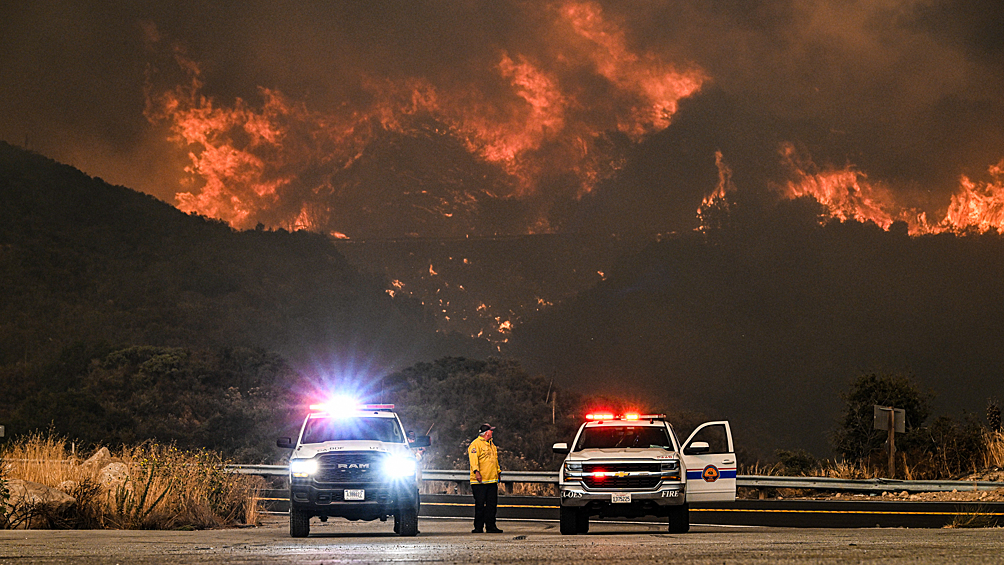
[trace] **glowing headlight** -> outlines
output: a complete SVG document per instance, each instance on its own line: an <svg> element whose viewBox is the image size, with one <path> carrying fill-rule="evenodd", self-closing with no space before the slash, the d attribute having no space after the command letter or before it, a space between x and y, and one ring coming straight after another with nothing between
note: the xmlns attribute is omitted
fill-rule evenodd
<svg viewBox="0 0 1004 565"><path fill-rule="evenodd" d="M290 461L290 471L293 477L307 477L317 472L318 467L318 463L316 459L294 459Z"/></svg>
<svg viewBox="0 0 1004 565"><path fill-rule="evenodd" d="M391 455L385 459L383 467L384 474L393 478L402 478L412 476L416 474L417 467L417 463L414 458L403 455Z"/></svg>
<svg viewBox="0 0 1004 565"><path fill-rule="evenodd" d="M570 462L564 464L564 480L574 480L576 481L581 480L577 477L573 478L569 476L569 473L578 473L582 471L582 463L580 462L574 463Z"/></svg>

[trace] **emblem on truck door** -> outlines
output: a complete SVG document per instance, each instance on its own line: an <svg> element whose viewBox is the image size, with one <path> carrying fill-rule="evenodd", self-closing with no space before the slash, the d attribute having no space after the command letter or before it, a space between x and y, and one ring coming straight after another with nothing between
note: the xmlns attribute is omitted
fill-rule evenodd
<svg viewBox="0 0 1004 565"><path fill-rule="evenodd" d="M703 469L702 475L703 479L707 482L713 482L717 481L720 476L719 470L713 465L709 465Z"/></svg>

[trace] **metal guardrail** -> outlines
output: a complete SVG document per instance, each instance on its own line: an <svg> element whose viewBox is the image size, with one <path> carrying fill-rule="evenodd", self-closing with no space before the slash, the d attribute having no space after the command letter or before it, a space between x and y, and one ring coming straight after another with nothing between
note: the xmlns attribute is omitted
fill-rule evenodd
<svg viewBox="0 0 1004 565"><path fill-rule="evenodd" d="M980 481L915 481L888 479L845 479L821 477L795 477L773 476L739 475L737 479L737 486L757 489L770 488L784 488L876 493L887 492L940 492L963 491L985 491L1004 488L1004 482ZM504 471L501 478L503 483L534 483L557 484L559 473L551 471ZM287 476L289 467L277 465L231 465L227 468L239 473L267 476ZM438 470L426 469L421 472L423 480L459 482L469 481L469 472L464 470Z"/></svg>

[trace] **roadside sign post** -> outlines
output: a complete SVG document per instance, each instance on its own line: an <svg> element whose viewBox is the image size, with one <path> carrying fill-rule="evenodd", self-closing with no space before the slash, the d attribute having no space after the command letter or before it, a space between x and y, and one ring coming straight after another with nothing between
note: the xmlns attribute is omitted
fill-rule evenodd
<svg viewBox="0 0 1004 565"><path fill-rule="evenodd" d="M895 432L905 433L905 409L901 409L888 406L884 406L874 405L874 429L879 430L888 430L888 468L889 478L895 478L896 474L895 469Z"/></svg>

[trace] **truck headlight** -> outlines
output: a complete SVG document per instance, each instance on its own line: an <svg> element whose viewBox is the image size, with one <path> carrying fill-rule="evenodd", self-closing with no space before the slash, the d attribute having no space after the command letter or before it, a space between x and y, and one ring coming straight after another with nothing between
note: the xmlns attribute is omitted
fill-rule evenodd
<svg viewBox="0 0 1004 565"><path fill-rule="evenodd" d="M663 479L680 479L680 468L679 461L670 461L668 462L663 462L660 467Z"/></svg>
<svg viewBox="0 0 1004 565"><path fill-rule="evenodd" d="M317 472L318 468L318 463L316 459L292 459L290 462L290 472L293 477L307 477Z"/></svg>
<svg viewBox="0 0 1004 565"><path fill-rule="evenodd" d="M414 458L403 455L391 455L386 458L383 465L383 471L386 476L393 478L402 478L414 476L417 470L417 463Z"/></svg>
<svg viewBox="0 0 1004 565"><path fill-rule="evenodd" d="M564 464L564 480L579 480L579 477L570 477L568 473L580 473L582 470L582 462L569 462Z"/></svg>

